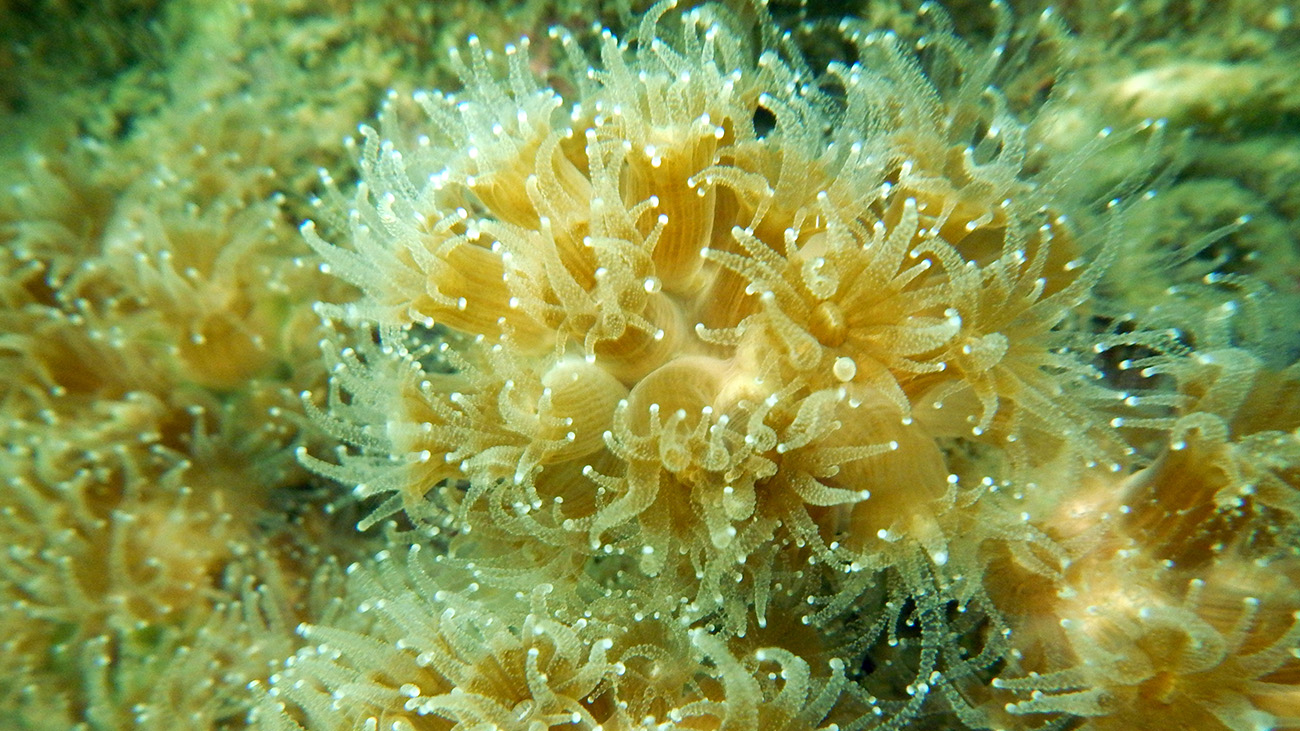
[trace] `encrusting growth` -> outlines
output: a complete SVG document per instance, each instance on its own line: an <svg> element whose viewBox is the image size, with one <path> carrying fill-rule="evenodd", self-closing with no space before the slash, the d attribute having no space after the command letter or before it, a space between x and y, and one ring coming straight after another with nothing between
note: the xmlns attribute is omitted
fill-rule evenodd
<svg viewBox="0 0 1300 731"><path fill-rule="evenodd" d="M1286 392L1239 350L1191 355L1177 332L1106 324L1093 290L1122 251L1127 198L1144 184L1125 180L1110 203L1089 208L1073 178L1081 160L1121 138L1160 140L1158 121L1122 135L1105 129L1075 157L1045 153L995 86L1013 29L1004 7L988 49L959 42L933 7L919 57L900 38L843 22L838 34L852 58L816 72L764 16L752 45L741 19L719 4L683 9L658 2L623 39L606 30L589 43L554 28L552 86L537 78L528 38L495 54L474 39L452 59L462 90L387 98L377 128L361 127L359 184L350 200L332 186L323 211L344 214L324 235L309 221L302 230L328 270L362 290L360 300L319 309L349 329L325 345L335 375L317 420L346 444L330 459L299 450L302 462L376 504L362 529L385 525L412 548L351 569L357 617L300 630L308 644L272 682L267 722L322 728L909 728L1128 728L1140 717L1196 728L1294 727L1294 571L1230 608L1228 566L1263 566L1291 552L1297 466L1294 428L1212 371L1255 372L1263 394ZM1142 371L1142 387L1121 391L1119 370ZM1144 354L1114 367L1107 359L1119 351ZM1245 474L1257 492L1230 496Z"/></svg>

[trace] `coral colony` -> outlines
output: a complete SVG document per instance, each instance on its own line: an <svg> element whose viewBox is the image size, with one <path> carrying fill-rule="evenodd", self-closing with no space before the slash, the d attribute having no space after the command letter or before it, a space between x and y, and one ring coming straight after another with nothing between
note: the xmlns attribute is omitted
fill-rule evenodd
<svg viewBox="0 0 1300 731"><path fill-rule="evenodd" d="M140 210L114 270L51 273L55 291L8 292L65 309L3 347L36 360L113 358L109 375L75 385L77 399L118 412L117 428L154 430L142 445L112 451L112 435L58 436L68 393L6 395L45 420L9 469L4 525L17 543L4 569L21 589L5 650L29 682L2 695L21 727L39 727L35 684L87 659L84 729L156 722L170 704L205 704L204 727L327 730L598 730L1193 729L1239 731L1300 728L1300 534L1300 370L1240 333L1268 293L1245 273L1206 272L1204 282L1241 295L1194 314L1129 298L1113 273L1133 266L1134 221L1172 179L1164 120L1072 134L1068 104L1012 96L1006 84L1059 29L1052 14L1020 20L995 2L991 43L960 40L942 9L923 6L919 43L847 18L823 39L836 50L817 67L759 7L664 1L623 31L581 36L562 27L494 49L473 36L450 58L461 88L391 95L350 147L359 160L356 184L325 179L316 213L300 230L318 259L257 258L255 215L193 212L193 233L148 249L149 213ZM347 492L329 504L302 503L293 530L322 546L316 553L234 550L235 537L265 535L266 492L242 499L218 488L251 476L234 446L271 453L255 480L294 485L297 464ZM127 663L123 635L160 650L135 654L136 678L186 671L197 686L130 705L128 684L102 669ZM153 327L182 376L118 343L113 324L162 309L176 313ZM215 569L247 554L245 575L222 579L230 597L198 613ZM137 574L79 575L75 557L108 552ZM275 413L277 426L244 432L235 413ZM141 470L180 496L168 501L130 481ZM158 401L154 384L175 381L201 394ZM320 336L327 380L299 346ZM96 332L65 356L60 331ZM215 259L194 249L204 237L225 237ZM1251 224L1243 218L1214 233L1202 249ZM59 385L72 376L44 371L33 382ZM164 333L166 323L198 323L181 336ZM268 280L278 296L246 295Z"/></svg>
<svg viewBox="0 0 1300 731"><path fill-rule="evenodd" d="M595 61L564 95L534 78L525 40L496 58L471 38L457 94L415 94L429 121L400 120L395 102L363 133L361 182L339 246L303 226L309 244L365 297L325 313L349 322L375 323L379 336L341 337L325 424L348 445L335 463L304 455L312 468L383 500L365 524L403 514L420 538L355 569L363 628L304 626L308 645L271 685L316 728L374 717L380 727L547 728L903 728L909 724L1009 728L1068 727L1078 715L1094 728L1265 728L1290 715L1298 628L1284 555L1295 496L1273 455L1296 453L1292 424L1258 419L1286 388L1243 351L1187 352L1168 331L1100 332L1082 315L1121 242L1124 200L1076 224L1065 161L1038 160L990 79L1002 48L976 52L941 32L933 36L957 82L940 90L895 38L845 22L839 30L857 58L814 76L781 38L748 48L737 20L715 5L679 12L670 1L653 7L629 37L601 36ZM575 39L560 29L552 35L579 69L587 59ZM1120 348L1140 353L1107 368L1100 357ZM1121 370L1140 374L1130 391L1114 385Z"/></svg>

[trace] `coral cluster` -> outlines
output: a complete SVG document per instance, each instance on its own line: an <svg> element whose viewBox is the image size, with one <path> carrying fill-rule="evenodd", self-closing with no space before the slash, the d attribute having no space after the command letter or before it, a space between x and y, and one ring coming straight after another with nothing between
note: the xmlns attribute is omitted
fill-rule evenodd
<svg viewBox="0 0 1300 731"><path fill-rule="evenodd" d="M1231 33L1201 27L1196 3L1072 3L1017 15L1002 3L861 2L853 14L814 3L583 3L203 2L50 4L43 18L0 4L0 67L27 70L0 92L0 111L28 145L0 146L0 401L0 726L23 729L516 730L1300 729L1300 341L1281 327L1300 300L1294 102L1287 14L1228 2ZM337 143L379 98L378 121Z"/></svg>
<svg viewBox="0 0 1300 731"><path fill-rule="evenodd" d="M338 141L414 55L382 54L350 43L353 34L379 45L411 10L375 4L349 23L312 16L300 3L0 3L1 115L0 164L0 541L0 727L25 729L225 727L243 723L253 699L245 686L266 675L299 645L292 628L325 606L337 559L375 550L337 528L320 508L331 497L295 459L295 447L324 438L303 419L297 393L324 383L315 299L347 297L346 287L321 274L296 229L317 164L336 163ZM320 43L349 49L322 55Z"/></svg>
<svg viewBox="0 0 1300 731"><path fill-rule="evenodd" d="M1190 349L1179 330L1150 328L1097 289L1123 252L1131 202L1160 171L1142 162L1095 208L1073 171L1112 146L1152 153L1165 123L1148 121L1127 134L1106 130L1068 156L1044 149L995 86L1012 28L1003 10L989 48L972 48L933 22L920 58L898 38L845 21L837 30L851 57L813 74L790 39L762 29L747 43L741 19L715 4L685 9L657 3L626 38L605 32L589 52L562 28L550 35L565 53L551 73L569 84L539 82L526 39L495 55L471 37L467 55L453 55L463 89L387 100L378 129L362 127L358 194L321 204L347 213L328 242L309 221L303 234L331 269L365 294L321 312L371 337L335 338L329 408L317 416L349 448L303 461L376 505L363 528L389 519L412 546L355 569L358 620L302 629L308 645L270 685L315 727L703 728L1075 727L1232 728L1290 726L1297 639L1292 563L1297 449L1291 371L1272 372L1240 349Z"/></svg>

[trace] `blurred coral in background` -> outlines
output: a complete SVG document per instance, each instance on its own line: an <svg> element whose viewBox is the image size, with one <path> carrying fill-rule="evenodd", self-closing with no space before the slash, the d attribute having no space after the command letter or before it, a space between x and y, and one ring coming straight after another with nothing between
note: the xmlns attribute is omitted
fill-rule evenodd
<svg viewBox="0 0 1300 731"><path fill-rule="evenodd" d="M103 2L88 6L53 1L0 3L0 171L0 408L0 537L0 727L24 729L965 729L1300 729L1300 149L1296 19L1289 8L1239 2L1064 3L1013 10L998 2L701 3Z"/></svg>

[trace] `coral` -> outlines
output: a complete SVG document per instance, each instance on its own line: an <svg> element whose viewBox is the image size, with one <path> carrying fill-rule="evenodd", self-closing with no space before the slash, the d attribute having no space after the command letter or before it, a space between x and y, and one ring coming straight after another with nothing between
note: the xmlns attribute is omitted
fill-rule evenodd
<svg viewBox="0 0 1300 731"><path fill-rule="evenodd" d="M647 613L633 625L626 622L628 602L654 601L642 592L604 593L589 581L566 587L542 582L529 591L503 595L475 581L473 573L413 545L403 558L383 551L372 565L352 568L350 595L368 597L354 608L365 623L363 632L313 626L301 628L309 642L274 680L272 693L302 706L311 728L354 728L368 723L383 727L438 729L473 724L545 728L569 724L631 729L657 718L684 728L811 728L822 721L846 685L843 660L811 657L805 643L816 643L807 627L788 627L731 646L701 629L684 627L665 612ZM792 644L783 632L800 636L801 656L780 645ZM403 637L398 646L375 641L380 637ZM769 671L757 679L746 677L753 667ZM348 684L341 697L336 688L337 679Z"/></svg>
<svg viewBox="0 0 1300 731"><path fill-rule="evenodd" d="M779 691L816 700L817 713L789 712L792 726L900 727L913 723L1015 724L1017 715L1098 716L1121 726L1146 713L1147 681L1212 687L1257 665L1256 677L1285 670L1293 635L1273 619L1259 639L1216 624L1186 642L1217 642L1222 654L1199 665L1142 615L1108 617L1102 628L1072 635L1076 615L1133 574L1159 585L1124 606L1170 605L1170 627L1202 615L1201 600L1172 591L1161 560L1183 572L1206 571L1215 555L1284 555L1290 533L1263 512L1288 511L1295 487L1285 476L1262 480L1254 516L1218 496L1248 480L1236 456L1219 487L1190 488L1177 446L1142 470L1156 447L1133 431L1184 435L1207 419L1236 419L1234 406L1204 396L1210 365L1238 355L1188 354L1176 330L1142 328L1134 315L1111 333L1089 327L1090 300L1120 253L1122 228L1142 182L1122 181L1103 212L1088 210L1073 175L1080 159L1136 140L1105 130L1084 151L1058 159L1031 152L1030 133L991 84L1013 27L1004 13L983 53L934 26L921 63L893 36L840 24L853 56L814 78L787 39L765 36L751 49L730 12L710 4L684 10L657 3L628 37L602 34L593 64L566 30L553 30L575 80L570 94L537 82L526 37L499 57L474 39L451 59L464 84L460 92L388 96L377 128L362 127L360 183L352 200L333 190L322 207L348 210L332 244L308 221L306 241L365 296L321 311L375 339L335 338L329 407L316 418L348 445L333 462L303 453L303 462L377 504L362 528L393 518L453 535L446 551L480 588L514 589L528 559L562 604L566 572L613 561L621 567L605 590L630 596L637 581L656 581L659 597L635 611L688 626L691 640L657 642L704 652L721 685L700 684L686 707L724 701L732 712L752 703L761 665L736 658L830 659L831 675ZM402 708L468 728L515 713L519 727L547 727L571 711L575 723L622 727L630 722L604 703L605 686L570 679L586 671L623 692L604 654L581 673L574 658L595 656L599 638L571 651L548 691L535 681L550 674L521 662L518 636L476 631L515 684L484 696L472 674L403 672L413 690ZM313 626L304 637L320 641L277 686L305 709L307 726L325 725L326 702L297 692L304 681L334 695L327 708L387 723L405 684L395 676L366 691L342 679L339 655L357 672L400 667L449 639L414 639L387 626L417 612L391 585L381 591L389 619L356 635ZM1129 518L1062 532L1052 502L1096 482ZM1197 711L1234 724L1268 717L1262 697L1240 685L1236 695L1198 697ZM826 638L775 650L748 644L794 612ZM1148 383L1135 395L1106 382L1130 369L1179 381L1181 395ZM1247 443L1289 465L1284 426ZM1038 597L1028 612L1013 599L1035 581L1086 604ZM681 706L665 702L631 724L683 724ZM358 642L377 633L403 652L365 661ZM1150 672L1106 669L1096 646L1121 663L1148 651ZM449 597L456 581L433 575L415 594ZM1131 350L1147 354L1106 371L1092 356ZM475 600L474 616L520 627ZM1135 543L1151 568L1134 568L1124 541ZM940 87L925 74L947 64L953 81ZM756 727L729 714L703 726ZM1163 123L1144 123L1143 131L1158 145ZM564 617L551 601L530 615ZM611 657L631 652L610 637ZM468 707L442 699L462 690ZM430 123L409 121L418 106Z"/></svg>
<svg viewBox="0 0 1300 731"><path fill-rule="evenodd" d="M1225 2L1225 23L1209 27L1202 4L1178 0L1009 9L1003 2L743 2L175 2L74 7L50 1L38 18L0 4L0 69L22 69L0 93L0 171L0 525L0 725L19 728L390 729L808 729L1299 729L1300 370L1288 322L1297 300L1293 20L1282 10Z"/></svg>
<svg viewBox="0 0 1300 731"><path fill-rule="evenodd" d="M163 728L181 723L217 729L240 723L255 702L246 685L298 645L291 627L303 618L329 616L307 588L325 582L334 559L374 549L332 524L356 520L331 487L313 483L294 458L294 447L323 438L300 413L296 393L324 382L310 300L346 298L346 287L322 275L294 228L317 166L338 161L337 142L415 54L386 51L382 39L403 36L403 8L370 5L349 24L276 3L104 3L89 7L35 2L0 7L0 63L6 71L0 102L6 131L0 153L6 184L0 194L0 390L5 450L0 466L0 533L10 548L0 559L0 633L0 724L8 728Z"/></svg>

